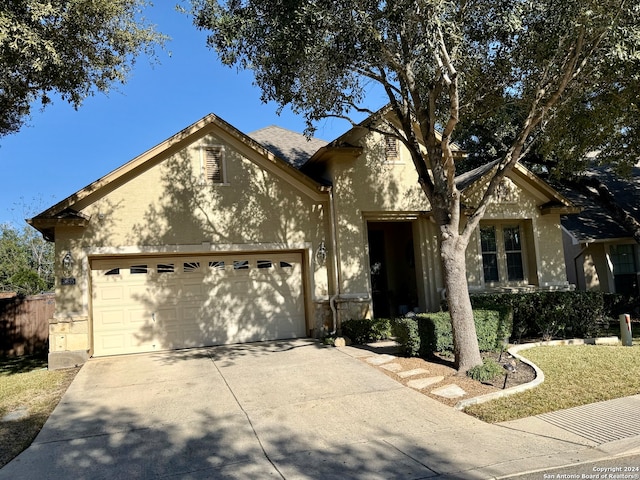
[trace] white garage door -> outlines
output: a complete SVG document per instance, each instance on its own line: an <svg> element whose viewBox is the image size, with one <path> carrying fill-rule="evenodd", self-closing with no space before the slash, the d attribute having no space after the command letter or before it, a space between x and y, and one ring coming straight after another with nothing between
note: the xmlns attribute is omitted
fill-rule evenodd
<svg viewBox="0 0 640 480"><path fill-rule="evenodd" d="M92 264L92 299L94 355L99 356L266 340L302 337L306 335L302 281L301 255L296 253L283 254L266 254L153 258L147 257L94 260Z"/></svg>

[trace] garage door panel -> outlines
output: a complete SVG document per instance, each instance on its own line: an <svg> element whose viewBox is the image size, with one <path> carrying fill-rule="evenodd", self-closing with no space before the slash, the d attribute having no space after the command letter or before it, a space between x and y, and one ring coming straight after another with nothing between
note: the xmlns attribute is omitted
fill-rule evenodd
<svg viewBox="0 0 640 480"><path fill-rule="evenodd" d="M102 310L97 316L94 316L94 321L96 324L104 329L121 329L125 327L126 323L125 316L125 312L121 310L107 311Z"/></svg>
<svg viewBox="0 0 640 480"><path fill-rule="evenodd" d="M100 294L100 298L105 301L120 300L124 297L124 288L121 286L112 286L101 289Z"/></svg>
<svg viewBox="0 0 640 480"><path fill-rule="evenodd" d="M105 261L95 260L92 265L94 356L243 342L305 336L305 328L301 254L235 254L216 256L202 256L190 258L166 257L156 259L124 258Z"/></svg>

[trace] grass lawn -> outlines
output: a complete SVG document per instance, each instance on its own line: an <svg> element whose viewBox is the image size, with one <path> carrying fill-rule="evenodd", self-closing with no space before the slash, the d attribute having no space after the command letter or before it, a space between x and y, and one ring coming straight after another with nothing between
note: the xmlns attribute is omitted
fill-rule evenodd
<svg viewBox="0 0 640 480"><path fill-rule="evenodd" d="M0 419L5 419L0 421L0 468L6 464L23 450L30 445L57 404L79 369L71 369L52 371L47 370L46 358L32 357L27 356L18 358L0 358Z"/></svg>
<svg viewBox="0 0 640 480"><path fill-rule="evenodd" d="M501 422L596 402L633 395L640 393L640 346L636 345L632 347L592 345L582 346L559 346L537 347L522 351L521 355L535 363L545 373L545 381L539 386L524 392L467 408L465 412L491 423Z"/></svg>

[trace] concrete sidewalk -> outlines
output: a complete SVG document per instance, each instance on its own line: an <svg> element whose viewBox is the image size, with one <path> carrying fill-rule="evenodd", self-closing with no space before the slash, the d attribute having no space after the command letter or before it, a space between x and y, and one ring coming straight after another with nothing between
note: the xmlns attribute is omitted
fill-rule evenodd
<svg viewBox="0 0 640 480"><path fill-rule="evenodd" d="M57 479L170 478L193 479L214 478L357 479L494 478L531 470L603 458L611 455L605 444L586 443L583 439L537 431L531 424L488 425L401 385L357 358L363 351L356 349L326 347L307 339L93 359L85 364L32 446L0 471L0 479ZM627 451L637 446L627 438Z"/></svg>

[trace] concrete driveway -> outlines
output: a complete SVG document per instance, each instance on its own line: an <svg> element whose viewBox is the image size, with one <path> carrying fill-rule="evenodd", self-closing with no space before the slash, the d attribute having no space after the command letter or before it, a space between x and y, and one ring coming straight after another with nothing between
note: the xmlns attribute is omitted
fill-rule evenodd
<svg viewBox="0 0 640 480"><path fill-rule="evenodd" d="M399 384L356 357L357 349L335 349L310 340L285 341L93 359L84 365L32 446L0 471L0 479L130 479L165 478L195 479L216 478L357 479L487 478L537 468L592 458L586 446L483 423Z"/></svg>

